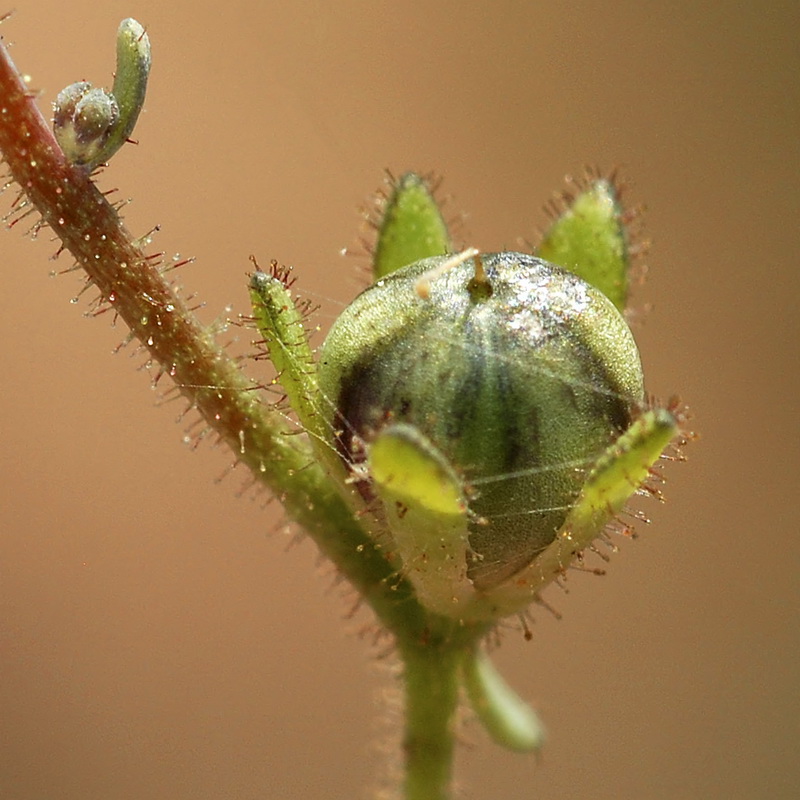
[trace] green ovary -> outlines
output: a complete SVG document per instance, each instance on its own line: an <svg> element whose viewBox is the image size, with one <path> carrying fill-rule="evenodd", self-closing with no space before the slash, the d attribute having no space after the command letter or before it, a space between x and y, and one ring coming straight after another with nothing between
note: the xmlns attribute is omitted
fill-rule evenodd
<svg viewBox="0 0 800 800"><path fill-rule="evenodd" d="M644 398L639 355L627 325L610 301L600 292L570 273L526 254L504 253L481 256L491 291L469 291L476 267L471 260L434 277L426 299L414 290L419 277L444 261L444 257L426 259L389 275L359 295L336 322L322 349L319 387L335 407L328 420L336 431L334 444L347 462L363 461L364 446L390 421L411 424L439 450L462 478L470 512L468 576L479 591L491 589L530 563L555 537L595 461L628 426ZM371 496L369 479L360 482L361 493Z"/></svg>

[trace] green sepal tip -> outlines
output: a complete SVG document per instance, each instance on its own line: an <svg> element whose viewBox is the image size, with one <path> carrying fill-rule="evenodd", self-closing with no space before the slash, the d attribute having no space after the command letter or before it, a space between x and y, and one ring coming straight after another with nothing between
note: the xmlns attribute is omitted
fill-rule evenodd
<svg viewBox="0 0 800 800"><path fill-rule="evenodd" d="M494 590L490 598L494 612L499 617L521 609L537 596L541 589L570 566L574 559L596 539L636 492L645 485L652 469L667 447L680 434L679 421L669 409L654 409L642 413L631 425L601 456L588 476L580 494L553 542L538 555L535 560L511 580Z"/></svg>
<svg viewBox="0 0 800 800"><path fill-rule="evenodd" d="M446 616L455 616L460 605L465 605L474 598L475 591L467 576L468 554L468 511L460 480L444 456L414 426L399 423L388 426L378 433L368 449L368 466L375 490L382 501L392 541L402 560L405 575L414 585L421 602L430 609Z"/></svg>
<svg viewBox="0 0 800 800"><path fill-rule="evenodd" d="M415 173L409 172L398 179L383 207L378 229L378 236L373 256L373 274L375 281L420 259L450 253L451 245L448 229L428 181Z"/></svg>
<svg viewBox="0 0 800 800"><path fill-rule="evenodd" d="M599 460L586 481L579 498L563 526L564 530L582 530L598 532L616 514L620 512L635 492L646 483L651 470L669 444L679 433L678 420L669 409L658 408L644 412L608 449Z"/></svg>
<svg viewBox="0 0 800 800"><path fill-rule="evenodd" d="M540 258L569 270L604 293L622 313L626 308L629 286L630 257L625 226L622 220L622 210L615 187L609 179L598 179L589 183L572 201L545 233L536 253Z"/></svg>
<svg viewBox="0 0 800 800"><path fill-rule="evenodd" d="M249 287L254 322L262 336L271 361L277 372L276 381L280 383L301 426L318 441L323 435L322 424L318 413L319 397L316 365L308 339L304 323L304 313L297 305L289 287L289 272L273 261L270 273L258 270L251 275Z"/></svg>
<svg viewBox="0 0 800 800"><path fill-rule="evenodd" d="M539 752L545 743L546 733L543 725L534 711L506 682L495 668L488 655L482 649L467 653L462 663L462 679L470 705L487 732L497 744L516 752Z"/></svg>

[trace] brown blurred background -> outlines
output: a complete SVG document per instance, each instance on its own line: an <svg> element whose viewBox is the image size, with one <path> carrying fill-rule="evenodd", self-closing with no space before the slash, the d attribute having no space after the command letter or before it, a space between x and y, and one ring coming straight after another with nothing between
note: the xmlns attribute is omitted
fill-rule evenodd
<svg viewBox="0 0 800 800"><path fill-rule="evenodd" d="M623 164L648 212L651 278L637 297L654 308L637 330L651 393L681 393L703 438L687 450L690 463L669 468L668 504L646 507L655 522L613 559L607 578L571 577L568 594L548 592L563 621L538 613L532 642L510 632L498 656L506 674L540 709L552 737L541 760L503 753L474 729L459 761L463 797L477 800L794 798L800 796L798 670L797 380L799 55L797 2L731 3L340 2L333 4L255 2L22 2L1 31L47 107L62 86L79 79L110 83L116 24L130 14L146 24L155 48L151 90L134 145L124 148L100 183L136 200L124 213L136 234L161 223L158 249L199 257L181 276L207 302L204 320L246 310L245 274L250 253L296 265L301 289L321 302L323 327L358 288L355 261L338 253L355 242L358 207L379 184L384 168L440 171L456 208L469 211L464 238L483 249L514 248L542 222L541 203L584 163ZM0 799L5 800L330 800L363 797L376 776L382 675L371 665L346 609L308 542L288 551L277 508L236 496L245 473L214 483L231 458L219 449L184 447L177 404L159 409L137 358L109 355L125 334L68 302L80 287L74 275L49 280L54 243L26 241L16 231L0 235L3 271L0 423Z"/></svg>

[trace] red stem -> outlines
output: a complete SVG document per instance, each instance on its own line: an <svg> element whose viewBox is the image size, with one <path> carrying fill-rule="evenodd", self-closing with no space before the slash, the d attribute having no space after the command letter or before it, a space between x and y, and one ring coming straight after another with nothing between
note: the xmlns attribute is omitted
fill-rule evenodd
<svg viewBox="0 0 800 800"><path fill-rule="evenodd" d="M290 515L312 535L320 548L358 588L389 627L425 628L425 615L410 595L410 587L393 575L393 567L369 539L348 506L314 460L306 438L286 434L290 427L280 414L261 402L255 386L216 342L211 332L202 326L162 277L157 262L149 259L124 226L116 212L82 168L70 165L0 42L0 151L26 199L15 206L22 214L31 203L69 250L108 303L207 421L243 463L281 499Z"/></svg>
<svg viewBox="0 0 800 800"><path fill-rule="evenodd" d="M232 361L218 346L210 332L202 326L161 276L157 261L149 260L84 169L69 164L4 47L0 47L0 147L12 176L45 221L54 230L114 311L118 314L210 424L241 458L259 469L258 453L248 446L257 435L262 444L274 438L262 422L267 409L259 403L252 385Z"/></svg>

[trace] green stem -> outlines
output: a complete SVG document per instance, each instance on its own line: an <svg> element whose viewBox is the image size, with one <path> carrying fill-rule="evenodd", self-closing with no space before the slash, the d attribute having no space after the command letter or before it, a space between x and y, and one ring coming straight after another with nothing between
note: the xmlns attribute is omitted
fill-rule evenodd
<svg viewBox="0 0 800 800"><path fill-rule="evenodd" d="M450 797L455 737L455 717L458 703L460 651L452 648L423 647L403 649L402 654L405 664L405 706L406 724L403 746L406 763L404 800L446 800Z"/></svg>

